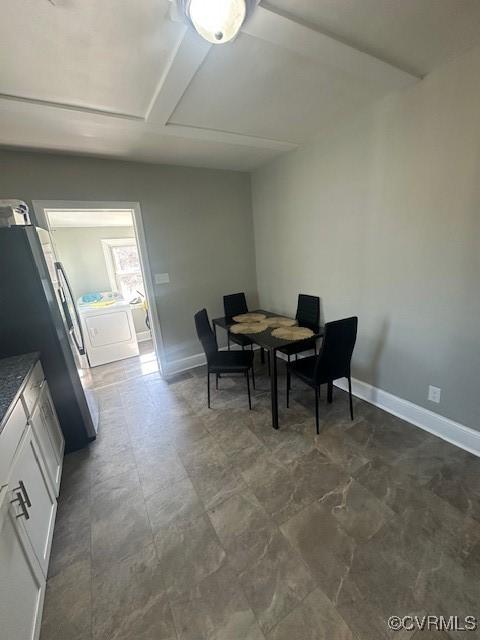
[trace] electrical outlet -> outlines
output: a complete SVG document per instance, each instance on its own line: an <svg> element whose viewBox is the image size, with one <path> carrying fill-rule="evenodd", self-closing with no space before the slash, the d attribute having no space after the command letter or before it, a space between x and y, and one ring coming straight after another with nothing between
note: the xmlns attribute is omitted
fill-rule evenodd
<svg viewBox="0 0 480 640"><path fill-rule="evenodd" d="M430 385L429 387L428 396L428 400L435 403L440 403L441 393L441 389L437 387Z"/></svg>
<svg viewBox="0 0 480 640"><path fill-rule="evenodd" d="M169 274L167 273L162 273L160 274L155 274L154 278L155 282L155 284L159 285L162 284L168 284L170 281Z"/></svg>

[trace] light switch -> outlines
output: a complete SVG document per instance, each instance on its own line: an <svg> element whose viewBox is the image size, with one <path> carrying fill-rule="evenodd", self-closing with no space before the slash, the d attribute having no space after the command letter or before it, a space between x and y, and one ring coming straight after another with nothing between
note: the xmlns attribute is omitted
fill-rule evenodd
<svg viewBox="0 0 480 640"><path fill-rule="evenodd" d="M155 284L159 285L160 284L165 284L170 283L169 273L162 273L160 274L155 274L154 278L155 280Z"/></svg>

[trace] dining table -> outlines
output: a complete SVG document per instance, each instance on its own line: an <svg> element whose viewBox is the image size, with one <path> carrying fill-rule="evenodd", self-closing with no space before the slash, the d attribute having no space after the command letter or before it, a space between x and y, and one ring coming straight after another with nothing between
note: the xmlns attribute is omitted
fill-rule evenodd
<svg viewBox="0 0 480 640"><path fill-rule="evenodd" d="M292 340L278 338L272 335L273 328L269 328L261 332L244 334L255 344L268 353L270 358L270 377L271 399L272 428L279 430L278 407L278 384L277 361L277 350L293 343L299 343L305 341L310 341L314 338L319 338L323 336L323 326L317 327L307 327L313 331L313 335L307 338ZM217 338L217 327L224 329L228 333L233 325L237 324L233 318L223 317L219 317L212 320L215 335ZM262 314L267 317L287 317L283 314L261 309L249 311L249 313Z"/></svg>

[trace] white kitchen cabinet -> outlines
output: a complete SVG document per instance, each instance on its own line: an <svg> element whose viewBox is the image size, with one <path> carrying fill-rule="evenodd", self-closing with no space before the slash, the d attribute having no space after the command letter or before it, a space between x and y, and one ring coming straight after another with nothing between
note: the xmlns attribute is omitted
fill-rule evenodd
<svg viewBox="0 0 480 640"><path fill-rule="evenodd" d="M59 492L64 450L64 440L51 398L47 383L45 381L39 398L32 416L30 420L36 437L39 443L45 466L51 482L55 495L58 496Z"/></svg>
<svg viewBox="0 0 480 640"><path fill-rule="evenodd" d="M23 530L19 527L14 506L9 504L9 497L5 490L3 498L5 504L0 522L0 637L4 640L37 640L40 633L41 616L45 589L45 580L37 559L33 553L28 539Z"/></svg>
<svg viewBox="0 0 480 640"><path fill-rule="evenodd" d="M57 505L56 498L42 463L42 456L36 440L31 429L29 427L12 465L8 489L11 502L15 512L17 526L27 538L45 576L47 575L49 558Z"/></svg>
<svg viewBox="0 0 480 640"><path fill-rule="evenodd" d="M39 640L41 620L50 552L57 506L57 500L63 457L64 441L41 364L36 354L32 354L30 368L25 372L25 356L19 356L19 365L22 375L3 378L11 383L7 390L11 394L12 380L18 383L18 388L12 397L11 403L0 419L0 640Z"/></svg>

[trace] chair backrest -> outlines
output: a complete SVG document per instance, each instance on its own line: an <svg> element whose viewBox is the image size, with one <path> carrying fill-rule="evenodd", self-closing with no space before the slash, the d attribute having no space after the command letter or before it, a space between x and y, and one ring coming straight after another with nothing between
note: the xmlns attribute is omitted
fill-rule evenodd
<svg viewBox="0 0 480 640"><path fill-rule="evenodd" d="M226 318L231 318L234 316L249 312L248 311L246 300L244 292L223 296L224 310L224 314Z"/></svg>
<svg viewBox="0 0 480 640"><path fill-rule="evenodd" d="M318 330L320 319L320 297L302 294L299 294L298 298L296 318L300 326L311 328Z"/></svg>
<svg viewBox="0 0 480 640"><path fill-rule="evenodd" d="M203 309L196 313L194 317L197 334L206 355L208 362L218 351L218 344L214 333L211 327L206 309Z"/></svg>
<svg viewBox="0 0 480 640"><path fill-rule="evenodd" d="M348 318L326 323L322 346L316 364L315 375L317 382L336 379L349 376L352 356L356 340L358 321L358 316Z"/></svg>

